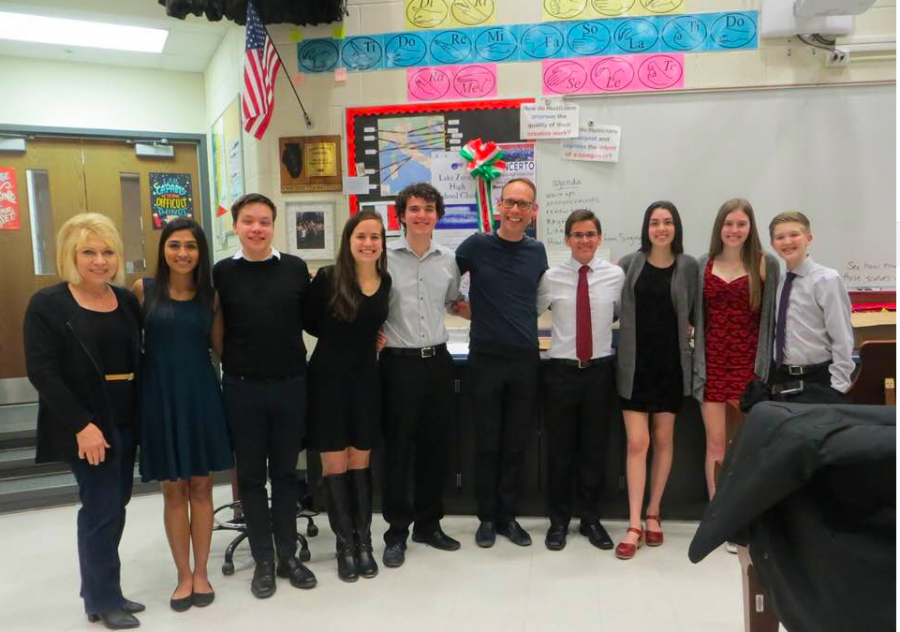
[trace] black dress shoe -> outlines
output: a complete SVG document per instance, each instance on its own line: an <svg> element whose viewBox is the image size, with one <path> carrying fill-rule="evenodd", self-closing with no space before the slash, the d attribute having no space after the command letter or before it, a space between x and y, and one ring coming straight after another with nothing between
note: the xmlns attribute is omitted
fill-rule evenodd
<svg viewBox="0 0 900 632"><path fill-rule="evenodd" d="M609 550L613 548L613 542L606 530L598 521L589 525L581 524L578 531L582 535L587 536L591 544L596 547L603 550Z"/></svg>
<svg viewBox="0 0 900 632"><path fill-rule="evenodd" d="M132 601L127 599L123 597L123 601L120 606L122 610L131 614L134 614L142 612L146 610L145 605L138 602Z"/></svg>
<svg viewBox="0 0 900 632"><path fill-rule="evenodd" d="M208 593L201 593L193 592L191 596L192 604L197 607L206 607L213 603L215 599L215 591L213 590Z"/></svg>
<svg viewBox="0 0 900 632"><path fill-rule="evenodd" d="M496 533L493 522L489 521L482 521L475 535L475 540L478 547L485 548L489 548L495 545Z"/></svg>
<svg viewBox="0 0 900 632"><path fill-rule="evenodd" d="M437 549L447 551L456 551L461 547L460 542L447 535L439 528L430 532L424 533L420 533L412 532L412 541L425 544Z"/></svg>
<svg viewBox="0 0 900 632"><path fill-rule="evenodd" d="M513 543L519 546L529 546L532 544L532 540L530 536L515 520L512 520L507 523L502 525L498 525L496 531L501 535L505 536Z"/></svg>
<svg viewBox="0 0 900 632"><path fill-rule="evenodd" d="M387 546L384 551L383 556L383 562L386 567L395 568L402 566L405 561L405 551L406 547L404 544L396 543Z"/></svg>
<svg viewBox="0 0 900 632"><path fill-rule="evenodd" d="M546 535L545 542L547 549L554 551L559 551L564 549L566 545L568 527L564 525L556 525L552 524L548 530Z"/></svg>
<svg viewBox="0 0 900 632"><path fill-rule="evenodd" d="M136 628L140 626L140 621L130 613L120 607L120 608L112 611L98 614L89 614L88 619L92 622L102 621L106 628L115 630Z"/></svg>
<svg viewBox="0 0 900 632"><path fill-rule="evenodd" d="M311 589L317 585L317 580L314 574L296 557L292 557L282 563L279 563L277 570L278 577L288 578L292 586L301 589Z"/></svg>
<svg viewBox="0 0 900 632"><path fill-rule="evenodd" d="M251 582L251 591L254 596L260 599L271 597L276 592L275 571L275 562L269 560L256 563L253 578Z"/></svg>

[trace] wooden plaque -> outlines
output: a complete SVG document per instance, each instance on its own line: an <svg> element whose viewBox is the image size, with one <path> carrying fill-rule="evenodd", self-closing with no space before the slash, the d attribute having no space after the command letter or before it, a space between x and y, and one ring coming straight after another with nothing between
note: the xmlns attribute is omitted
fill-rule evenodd
<svg viewBox="0 0 900 632"><path fill-rule="evenodd" d="M279 138L279 147L281 186L281 193L298 192L329 192L342 190L341 151L341 138L338 134L317 136L285 137Z"/></svg>

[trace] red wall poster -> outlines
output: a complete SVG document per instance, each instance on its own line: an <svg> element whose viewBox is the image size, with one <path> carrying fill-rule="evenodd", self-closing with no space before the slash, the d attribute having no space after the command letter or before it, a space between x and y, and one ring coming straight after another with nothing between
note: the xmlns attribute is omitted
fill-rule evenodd
<svg viewBox="0 0 900 632"><path fill-rule="evenodd" d="M16 184L15 169L11 167L0 167L0 230L20 230L19 205Z"/></svg>

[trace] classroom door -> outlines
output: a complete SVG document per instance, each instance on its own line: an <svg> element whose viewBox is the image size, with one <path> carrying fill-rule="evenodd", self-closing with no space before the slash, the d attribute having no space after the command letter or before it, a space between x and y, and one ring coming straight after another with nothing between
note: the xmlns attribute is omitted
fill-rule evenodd
<svg viewBox="0 0 900 632"><path fill-rule="evenodd" d="M136 279L155 269L159 230L154 230L150 217L150 173L189 174L196 218L200 218L197 145L191 143L175 144L175 158L138 158L133 145L123 140L104 140L40 137L27 140L27 150L21 153L0 153L0 169L11 166L18 205L18 230L0 230L0 376L0 381L25 378L24 347L22 337L24 314L30 297L40 289L59 282L56 266L56 234L63 223L76 214L89 211L105 214L113 220L121 234L124 245L128 287Z"/></svg>

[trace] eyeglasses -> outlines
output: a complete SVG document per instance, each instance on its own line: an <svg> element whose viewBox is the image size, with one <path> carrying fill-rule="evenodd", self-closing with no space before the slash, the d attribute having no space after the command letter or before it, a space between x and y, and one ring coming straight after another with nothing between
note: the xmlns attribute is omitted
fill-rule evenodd
<svg viewBox="0 0 900 632"><path fill-rule="evenodd" d="M600 233L591 231L586 233L576 232L571 233L569 236L572 240L589 240L596 239Z"/></svg>
<svg viewBox="0 0 900 632"><path fill-rule="evenodd" d="M523 211L527 211L531 209L535 206L534 202L523 200L519 200L508 198L502 198L500 201L501 206L505 209L509 210L516 206Z"/></svg>

